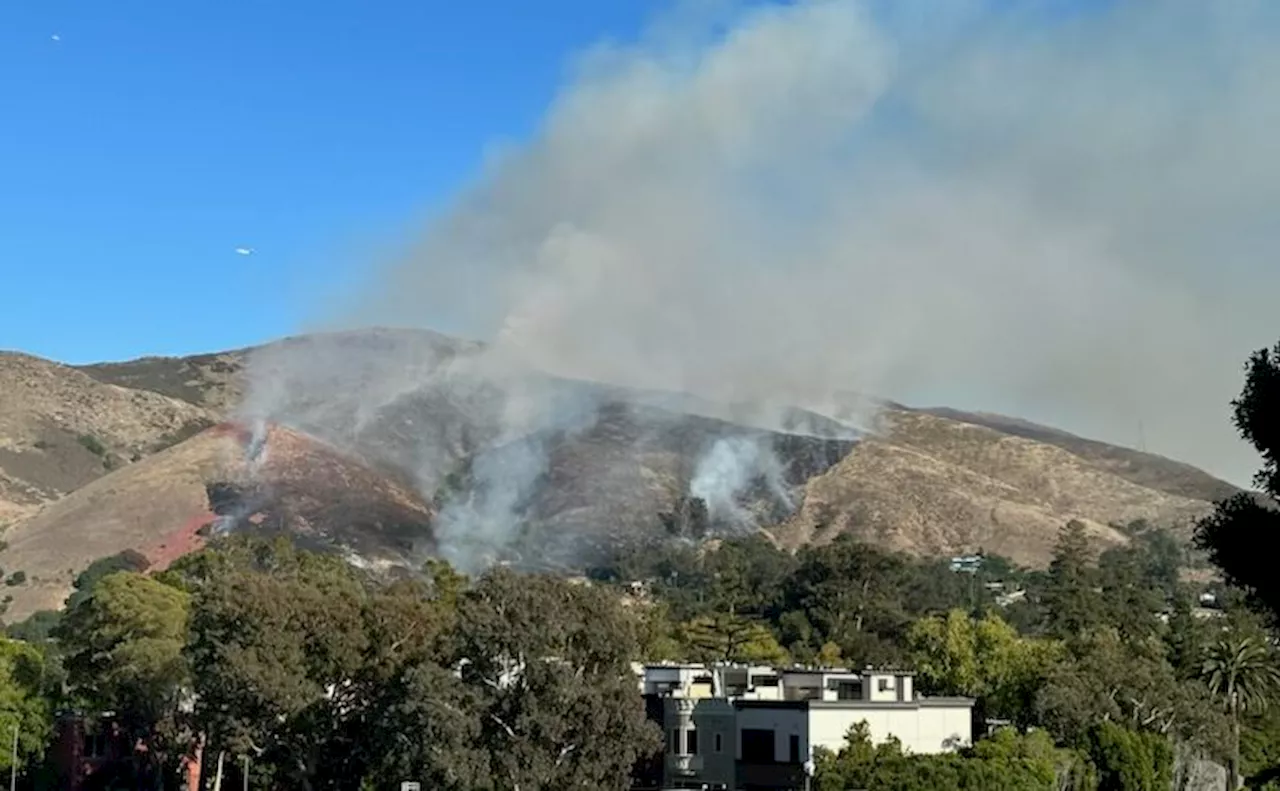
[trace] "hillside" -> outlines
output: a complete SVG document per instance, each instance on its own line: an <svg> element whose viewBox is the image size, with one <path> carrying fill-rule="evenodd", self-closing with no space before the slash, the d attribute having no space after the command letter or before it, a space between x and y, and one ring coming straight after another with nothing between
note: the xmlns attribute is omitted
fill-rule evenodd
<svg viewBox="0 0 1280 791"><path fill-rule="evenodd" d="M1210 511L1210 502L1138 483L1089 457L1075 454L1063 447L924 412L893 409L884 415L885 431L864 442L832 469L808 482L802 508L777 533L789 545L827 541L846 531L887 547L924 554L944 554L981 549L1002 554L1028 565L1043 565L1051 552L1058 528L1071 518L1083 521L1102 545L1123 542L1123 535L1110 526L1140 519L1170 528L1186 539L1195 520Z"/></svg>
<svg viewBox="0 0 1280 791"><path fill-rule="evenodd" d="M240 376L249 354L249 350L236 350L226 352L180 357L148 357L130 361L94 364L78 367L80 371L98 381L131 389L152 392L199 406L218 414L228 414L239 400L242 392Z"/></svg>
<svg viewBox="0 0 1280 791"><path fill-rule="evenodd" d="M24 571L27 583L9 588L11 618L61 605L76 574L97 559L129 549L139 550L159 568L202 544L210 531L248 527L289 533L320 545L345 547L371 560L402 561L414 550L430 551L431 507L410 486L320 442L287 429L272 428L265 443L270 450L251 471L246 449L251 436L237 425L221 424L157 454L96 480L48 506L4 532L8 545L0 556L6 572Z"/></svg>
<svg viewBox="0 0 1280 791"><path fill-rule="evenodd" d="M213 413L188 401L106 383L73 368L21 354L0 351L0 525L14 521L114 470L182 440L213 424Z"/></svg>
<svg viewBox="0 0 1280 791"><path fill-rule="evenodd" d="M415 563L428 551L468 563L502 560L536 568L581 567L620 542L667 537L692 539L764 525L786 547L827 541L844 531L897 550L946 555L983 549L1035 566L1046 563L1059 527L1071 518L1083 520L1102 544L1125 540L1112 526L1141 518L1186 536L1193 520L1233 487L1187 465L1007 417L885 404L876 434L862 437L838 422L809 412L710 404L688 396L635 391L526 373L516 378L487 364L481 346L425 331L374 330L290 338L258 349L71 368L21 355L0 355L0 510L9 520L0 568L25 572L28 583L11 588L11 619L61 601L74 575L94 559L130 548L141 550L159 567L199 544L215 526L283 530L378 563ZM256 462L248 429L208 427L231 416L249 370L272 385L273 413L285 424L271 426ZM520 429L525 413L539 418Z"/></svg>

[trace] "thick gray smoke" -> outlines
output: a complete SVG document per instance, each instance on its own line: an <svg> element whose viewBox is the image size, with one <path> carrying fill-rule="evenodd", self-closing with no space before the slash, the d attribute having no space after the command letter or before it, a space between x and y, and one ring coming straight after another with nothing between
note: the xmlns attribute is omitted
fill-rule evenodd
<svg viewBox="0 0 1280 791"><path fill-rule="evenodd" d="M358 318L441 328L497 340L536 367L581 377L739 399L759 398L824 408L835 391L869 392L906 401L1005 411L1133 446L1142 422L1149 449L1200 464L1241 483L1255 462L1234 436L1226 414L1247 353L1276 339L1276 210L1280 205L1278 6L1256 0L1079 4L1078 11L1045 4L893 2L826 1L746 7L717 35L684 30L623 47L601 47L581 59L534 140L500 157L375 288Z"/></svg>
<svg viewBox="0 0 1280 791"><path fill-rule="evenodd" d="M491 369L508 363L581 379L695 394L710 401L799 405L861 423L856 393L1010 413L1132 446L1144 425L1148 449L1196 463L1242 484L1255 462L1226 421L1246 354L1275 340L1280 190L1280 6L1260 0L1038 4L804 0L737 7L725 24L695 30L684 15L631 46L601 46L581 57L533 139L496 157L408 254L381 272L350 314L350 323L428 327L490 342ZM453 386L427 365L386 369L363 390L361 411L380 414L431 380L442 393ZM545 460L531 452L518 473L503 462L492 505L502 511ZM430 481L442 476L444 438L429 448L403 448ZM266 383L251 398L261 414L279 414ZM322 425L328 397L315 387L308 417ZM367 365L358 354L325 360L331 371ZM508 426L492 426L493 435L517 436Z"/></svg>

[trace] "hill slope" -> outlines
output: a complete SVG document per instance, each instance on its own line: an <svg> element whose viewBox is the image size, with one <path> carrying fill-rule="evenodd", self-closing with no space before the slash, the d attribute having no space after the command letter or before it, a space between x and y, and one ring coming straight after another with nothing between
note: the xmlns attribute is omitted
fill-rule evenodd
<svg viewBox="0 0 1280 791"><path fill-rule="evenodd" d="M844 531L887 547L925 554L950 554L985 549L1030 565L1043 565L1051 553L1058 529L1069 519L1083 520L1100 543L1119 543L1126 539L1110 525L1142 519L1169 528L1186 538L1195 520L1210 511L1210 502L1138 483L1091 458L1075 454L1057 444L1039 442L984 426L920 412L893 409L884 415L885 431L862 443L834 468L810 481L801 510L778 531L788 545L827 541Z"/></svg>
<svg viewBox="0 0 1280 791"><path fill-rule="evenodd" d="M290 338L258 349L71 368L19 355L0 355L0 505L10 515L0 567L26 573L28 584L14 588L10 618L61 602L73 576L95 559L130 548L143 551L159 566L203 542L198 531L212 525L283 529L382 563L416 563L423 552L438 551L463 562L502 559L536 567L580 566L621 541L673 535L688 538L764 525L786 546L826 541L843 532L906 551L946 555L984 548L1036 566L1046 563L1060 525L1080 518L1102 543L1125 540L1111 525L1142 519L1186 533L1193 520L1233 487L1186 465L1002 416L884 405L882 430L861 439L833 420L792 408L759 420L750 405L714 405L696 399L530 375L515 389L468 365L483 347L429 332L378 330ZM252 461L251 437L224 426L174 441L229 415L250 368L277 386L276 407L289 428L272 426L260 461ZM550 424L512 433L510 412L532 407L557 416ZM99 453L85 447L85 435L103 444Z"/></svg>
<svg viewBox="0 0 1280 791"><path fill-rule="evenodd" d="M265 439L270 452L255 463L245 452L252 437L240 427L223 423L181 443L103 477L50 504L4 533L8 545L0 555L5 570L25 572L26 584L10 587L10 618L20 618L36 610L61 606L76 575L96 559L130 549L141 551L158 567L201 545L210 530L248 527L288 533L323 546L338 546L382 562L404 561L413 550L430 551L431 506L410 485L305 435L279 427L272 428Z"/></svg>
<svg viewBox="0 0 1280 791"><path fill-rule="evenodd" d="M210 411L183 400L103 383L76 369L22 354L0 352L0 524L12 521L124 465L176 443L213 423Z"/></svg>

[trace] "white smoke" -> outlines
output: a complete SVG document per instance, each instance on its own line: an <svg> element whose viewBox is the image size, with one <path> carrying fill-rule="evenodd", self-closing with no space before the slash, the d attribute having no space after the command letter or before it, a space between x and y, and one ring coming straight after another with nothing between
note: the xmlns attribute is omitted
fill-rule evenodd
<svg viewBox="0 0 1280 791"><path fill-rule="evenodd" d="M534 490L534 485L546 466L546 448L538 438L529 438L481 452L471 468L473 483L445 503L435 522L435 537L442 557L464 573L473 573L493 564L517 534L521 521L521 506Z"/></svg>
<svg viewBox="0 0 1280 791"><path fill-rule="evenodd" d="M706 503L709 518L744 527L756 527L756 516L741 503L749 488L762 481L774 501L784 506L789 513L795 507L785 481L782 467L772 449L759 437L735 436L717 439L699 459L690 483L690 495Z"/></svg>
<svg viewBox="0 0 1280 791"><path fill-rule="evenodd" d="M631 45L598 47L582 57L531 141L499 155L429 228L415 250L390 265L359 298L350 323L429 327L491 342L486 351L423 350L421 344L294 345L256 362L246 413L290 422L359 447L367 425L386 422L405 403L430 397L433 409L467 415L481 438L434 435L424 426L405 426L399 443L379 451L414 470L429 493L466 448L495 448L564 424L559 409L542 398L522 399L530 369L626 386L693 394L710 403L798 404L865 427L868 395L1009 413L1129 445L1143 425L1149 447L1244 483L1257 460L1235 437L1226 417L1247 353L1275 341L1280 192L1280 5L1250 0L1126 0L1077 7L989 2L801 0L740 7L716 30L681 28L685 16ZM458 547L500 544L511 537L525 490L546 468L544 443L476 459L474 496L447 509L446 531ZM728 503L751 461L743 447L728 446L708 460L701 488Z"/></svg>
<svg viewBox="0 0 1280 791"><path fill-rule="evenodd" d="M1056 4L805 1L741 7L721 32L686 30L586 53L532 140L501 155L366 296L353 319L430 326L493 340L534 367L582 378L694 393L717 400L762 400L839 409L830 395L847 391L1015 414L1131 445L1142 422L1152 450L1196 462L1239 482L1256 462L1232 433L1226 414L1247 353L1276 339L1273 299L1280 273L1272 258L1280 229L1270 219L1280 202L1280 143L1274 132L1280 93L1277 5L1257 2L1111 2L1062 10Z"/></svg>

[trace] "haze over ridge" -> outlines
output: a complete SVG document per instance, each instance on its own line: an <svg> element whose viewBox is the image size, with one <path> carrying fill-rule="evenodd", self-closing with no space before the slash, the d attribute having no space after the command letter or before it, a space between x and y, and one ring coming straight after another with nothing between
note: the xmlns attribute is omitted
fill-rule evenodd
<svg viewBox="0 0 1280 791"><path fill-rule="evenodd" d="M1280 270L1268 261L1267 209L1280 205L1280 160L1272 132L1279 102L1276 10L1261 3L1112 3L1064 17L1013 12L976 2L938 18L922 3L813 2L733 8L722 29L696 27L697 15L673 17L640 42L604 45L582 56L533 140L497 154L468 190L431 222L414 249L385 267L337 323L389 323L440 328L494 341L498 354L557 374L709 396L824 408L841 391L868 392L910 402L1000 410L1124 444L1135 444L1141 423L1148 448L1244 483L1256 462L1226 420L1244 356L1277 334L1266 299L1275 292Z"/></svg>

